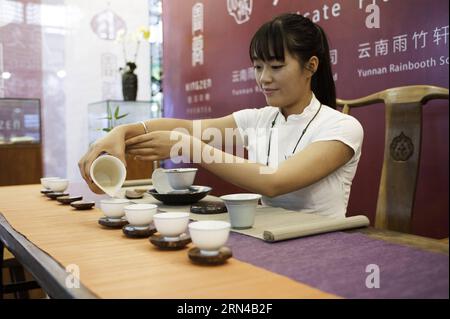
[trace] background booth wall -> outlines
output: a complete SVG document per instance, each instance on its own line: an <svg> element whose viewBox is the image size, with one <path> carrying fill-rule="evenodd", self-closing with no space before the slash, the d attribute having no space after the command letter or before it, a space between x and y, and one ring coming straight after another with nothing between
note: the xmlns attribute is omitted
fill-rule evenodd
<svg viewBox="0 0 450 319"><path fill-rule="evenodd" d="M448 87L448 0L443 0L323 1L277 0L202 0L163 1L164 43L164 113L166 117L197 119L219 117L244 108L258 108L266 105L264 97L257 88L248 54L248 47L252 36L262 23L281 13L288 12L297 12L308 16L323 27L328 36L338 97L345 99L357 98L388 88L407 85L426 84ZM419 174L413 224L413 233L437 237L448 237L448 101L432 101L424 108L423 122L422 160ZM365 132L362 158L353 184L347 215L366 213L373 223L381 171L384 137L384 109L382 105L374 105L351 112L363 125ZM215 194L232 193L240 190L201 170L196 184L213 186Z"/></svg>

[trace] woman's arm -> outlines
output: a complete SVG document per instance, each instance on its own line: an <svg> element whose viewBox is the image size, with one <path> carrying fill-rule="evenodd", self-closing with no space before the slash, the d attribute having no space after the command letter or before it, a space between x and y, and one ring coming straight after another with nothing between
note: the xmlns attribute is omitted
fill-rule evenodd
<svg viewBox="0 0 450 319"><path fill-rule="evenodd" d="M85 155L78 162L80 173L92 191L98 193L102 192L93 182L89 175L90 167L95 159L104 152L119 158L126 166L125 155L125 142L131 140L146 141L148 134L145 133L145 129L141 122L117 126L107 134L91 145ZM194 121L190 120L164 118L158 119L153 119L145 121L145 126L150 133L156 131L171 131L177 129L182 129L190 135L197 135L199 139L204 138L205 141L210 142L212 138L208 135L208 131L216 131L224 137L224 133L227 128L235 128L236 126L232 115L220 118ZM132 143L127 144L132 146Z"/></svg>
<svg viewBox="0 0 450 319"><path fill-rule="evenodd" d="M145 142L139 143L142 147L127 147L127 152L143 160L154 160L169 159L175 146L184 140L187 145L184 150L188 149L191 161L200 165L220 178L250 191L270 197L276 196L297 190L308 186L327 176L350 160L354 153L353 149L339 141L322 141L313 143L284 162L275 171L262 164L254 163L224 152L191 136L164 131L157 131L149 134ZM126 141L133 144L139 137Z"/></svg>
<svg viewBox="0 0 450 319"><path fill-rule="evenodd" d="M199 164L209 171L221 178L244 189L270 197L274 197L294 191L308 186L318 181L327 176L346 163L351 159L354 153L353 149L339 141L323 141L313 143L284 162L276 169L272 169L264 165L247 161L213 148L202 142L202 148L203 152L207 152L220 153L220 157L225 160L221 163L207 163L203 161Z"/></svg>

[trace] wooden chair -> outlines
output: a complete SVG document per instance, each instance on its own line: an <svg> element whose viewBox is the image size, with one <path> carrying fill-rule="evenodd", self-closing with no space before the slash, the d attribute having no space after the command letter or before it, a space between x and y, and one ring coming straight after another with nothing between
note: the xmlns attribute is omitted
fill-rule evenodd
<svg viewBox="0 0 450 319"><path fill-rule="evenodd" d="M412 212L414 202L419 165L421 147L422 115L422 106L432 99L449 99L449 89L433 86L421 85L392 88L357 99L349 100L337 99L337 105L343 108L343 113L349 114L350 109L377 103L385 103L385 137L384 158L376 208L375 227L410 233Z"/></svg>

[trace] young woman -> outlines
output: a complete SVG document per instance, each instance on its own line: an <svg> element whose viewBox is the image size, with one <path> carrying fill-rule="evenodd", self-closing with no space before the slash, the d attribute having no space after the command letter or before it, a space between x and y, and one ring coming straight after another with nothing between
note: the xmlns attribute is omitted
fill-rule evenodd
<svg viewBox="0 0 450 319"><path fill-rule="evenodd" d="M116 127L105 137L95 142L79 163L81 174L93 191L100 192L89 177L89 169L92 162L103 152L116 156L124 162L125 153L133 154L139 159L152 161L170 158L171 152L180 139L173 139L173 129L184 129L186 133L180 133L178 137L187 142L190 148L190 159L195 154L211 154L222 161L207 161L201 158L200 166L221 178L251 192L263 194L262 204L310 213L341 217L345 216L351 185L360 157L363 138L363 129L357 120L336 110L336 96L330 62L329 48L326 35L320 27L301 15L293 14L283 14L264 24L255 34L250 45L250 58L254 65L257 84L262 90L269 106L257 109L245 109L224 117L197 121L164 118ZM225 143L225 129L239 129L240 139L248 150L249 160L243 160L214 147L193 134L196 123L200 123L202 132L212 128L219 129ZM268 134L253 133L263 128Z"/></svg>

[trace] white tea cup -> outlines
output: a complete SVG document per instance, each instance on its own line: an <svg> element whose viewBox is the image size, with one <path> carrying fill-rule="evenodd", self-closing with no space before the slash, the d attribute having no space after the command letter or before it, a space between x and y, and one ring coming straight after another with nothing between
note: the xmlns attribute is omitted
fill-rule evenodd
<svg viewBox="0 0 450 319"><path fill-rule="evenodd" d="M50 187L48 188L54 192L63 192L68 188L69 184L69 180L67 179L62 179L59 178L55 179L50 179L46 181L46 184Z"/></svg>
<svg viewBox="0 0 450 319"><path fill-rule="evenodd" d="M157 212L157 205L153 204L132 204L124 207L124 209L126 218L130 225L139 228L146 228L153 221L153 217Z"/></svg>
<svg viewBox="0 0 450 319"><path fill-rule="evenodd" d="M166 241L175 241L179 240L179 236L185 232L186 232L188 226L190 213L184 212L165 212L163 213L158 213L153 216L154 225L159 233L163 236Z"/></svg>
<svg viewBox="0 0 450 319"><path fill-rule="evenodd" d="M56 180L61 178L59 177L42 177L44 178L40 178L41 185L46 189L50 189L50 187L48 181L52 180Z"/></svg>
<svg viewBox="0 0 450 319"><path fill-rule="evenodd" d="M120 220L125 214L124 208L129 205L130 205L130 201L126 199L114 198L109 198L107 199L102 199L100 202L100 207L105 216L106 216L111 220Z"/></svg>
<svg viewBox="0 0 450 319"><path fill-rule="evenodd" d="M254 223L257 205L261 195L257 194L245 193L241 193L237 194L230 194L219 197L224 201L228 211L231 225L232 228L237 229L244 229L251 228Z"/></svg>
<svg viewBox="0 0 450 319"><path fill-rule="evenodd" d="M191 186L192 186L196 176L198 169L196 168L176 168L172 169L166 169L165 172L167 176L170 186L175 190L187 190Z"/></svg>
<svg viewBox="0 0 450 319"><path fill-rule="evenodd" d="M223 221L217 221L210 220L206 221L199 221L190 223L188 226L191 238L195 246L200 249L200 253L206 256L215 256L219 254L219 249L227 242L229 235L230 227L230 223Z"/></svg>

